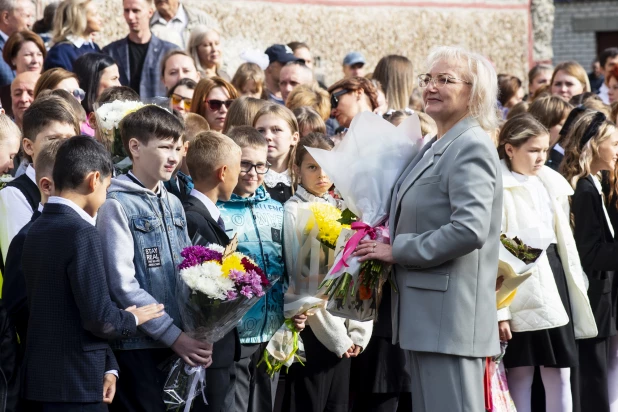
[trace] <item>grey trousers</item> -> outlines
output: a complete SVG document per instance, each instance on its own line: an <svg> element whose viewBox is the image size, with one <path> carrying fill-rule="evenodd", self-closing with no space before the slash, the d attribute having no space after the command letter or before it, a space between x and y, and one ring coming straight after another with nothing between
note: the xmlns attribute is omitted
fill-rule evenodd
<svg viewBox="0 0 618 412"><path fill-rule="evenodd" d="M273 410L276 396L279 373L276 373L273 379L270 379L263 364L258 367L257 366L268 343L261 343L263 344L241 345L241 355L240 359L236 364L235 401L235 412L270 412Z"/></svg>
<svg viewBox="0 0 618 412"><path fill-rule="evenodd" d="M436 353L420 352L412 351L412 411L417 412L485 412L483 379L485 365L484 358L470 358Z"/></svg>

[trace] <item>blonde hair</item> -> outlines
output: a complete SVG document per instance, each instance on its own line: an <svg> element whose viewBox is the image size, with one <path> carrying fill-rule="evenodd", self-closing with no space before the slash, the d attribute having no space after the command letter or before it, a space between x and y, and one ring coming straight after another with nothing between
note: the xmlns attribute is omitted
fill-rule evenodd
<svg viewBox="0 0 618 412"><path fill-rule="evenodd" d="M93 0L64 0L59 5L56 11L53 24L53 43L59 43L65 41L70 34L78 37L83 37L87 27L86 7Z"/></svg>
<svg viewBox="0 0 618 412"><path fill-rule="evenodd" d="M226 134L235 127L242 126L252 126L256 115L261 108L268 104L265 100L255 98L246 96L242 96L234 101L229 107L224 124L223 133Z"/></svg>
<svg viewBox="0 0 618 412"><path fill-rule="evenodd" d="M310 107L315 110L324 121L330 119L331 111L330 96L328 92L320 87L315 82L310 85L300 85L295 87L288 96L286 103L286 107L293 111L302 107Z"/></svg>
<svg viewBox="0 0 618 412"><path fill-rule="evenodd" d="M591 166L594 156L598 155L598 149L599 145L609 138L616 130L614 123L607 120L603 121L599 127L597 133L590 138L582 147L580 143L582 138L600 112L587 110L576 122L570 129L564 140L565 157L561 165L561 172L574 189L576 187L578 180L591 174ZM616 170L610 174L610 185L613 189L616 178Z"/></svg>
<svg viewBox="0 0 618 412"><path fill-rule="evenodd" d="M204 26L205 25L199 25L192 29L191 34L187 43L187 51L193 59L198 70L203 76L205 72L205 69L202 65L199 56L198 49L201 44L206 36L211 32L216 32L220 37L220 33L217 29ZM217 76L219 73L220 66L217 66L216 70Z"/></svg>
<svg viewBox="0 0 618 412"><path fill-rule="evenodd" d="M240 65L233 77L231 82L234 87L241 93L245 85L249 80L253 80L258 88L257 93L261 95L264 89L265 76L264 72L258 65L254 63L247 62Z"/></svg>
<svg viewBox="0 0 618 412"><path fill-rule="evenodd" d="M0 142L7 140L12 137L17 138L20 142L22 138L22 133L20 129L10 117L5 114L0 114Z"/></svg>
<svg viewBox="0 0 618 412"><path fill-rule="evenodd" d="M274 103L268 103L260 109L254 118L252 126L254 127L261 116L268 115L272 115L280 118L285 121L288 125L292 134L299 133L299 126L294 113L284 106ZM295 144L290 146L290 149L288 153L288 160L287 164L293 182L295 178L295 175L293 165L297 145Z"/></svg>
<svg viewBox="0 0 618 412"><path fill-rule="evenodd" d="M575 77L581 84L583 88L583 92L590 92L591 88L587 73L583 67L578 63L574 61L568 61L559 64L555 67L552 76L551 80L549 84L551 88L554 83L555 78L558 72L562 71L571 76Z"/></svg>
<svg viewBox="0 0 618 412"><path fill-rule="evenodd" d="M536 119L530 113L522 113L506 121L500 131L498 138L498 152L500 159L504 159L511 170L511 162L506 153L506 143L517 148L522 146L531 138L549 134L548 130Z"/></svg>
<svg viewBox="0 0 618 412"><path fill-rule="evenodd" d="M184 141L189 143L195 139L199 134L205 132L210 131L210 127L206 119L200 115L195 113L187 113L185 119L184 118L185 126Z"/></svg>
<svg viewBox="0 0 618 412"><path fill-rule="evenodd" d="M230 158L234 153L239 154L241 151L240 147L231 139L223 134L215 131L206 131L198 134L193 141L189 143L189 148L187 153L186 160L192 179L198 182L209 179L215 170L229 162Z"/></svg>
<svg viewBox="0 0 618 412"><path fill-rule="evenodd" d="M414 76L413 67L411 62L407 57L396 55L389 55L380 59L372 75L372 80L378 81L382 86L388 105L388 110L402 110L408 107L416 82Z"/></svg>
<svg viewBox="0 0 618 412"><path fill-rule="evenodd" d="M528 112L535 118L548 129L549 129L563 122L568 116L573 107L573 106L561 97L559 96L545 96L537 99L529 105Z"/></svg>
<svg viewBox="0 0 618 412"><path fill-rule="evenodd" d="M300 107L293 110L293 112L296 118L298 123L299 131L300 133L306 127L310 128L310 133L316 132L324 134L326 133L326 125L324 121L321 117L315 110L310 107Z"/></svg>
<svg viewBox="0 0 618 412"><path fill-rule="evenodd" d="M433 136L437 135L438 130L435 122L430 116L425 113L421 112L416 112L419 118L420 122L421 132L424 137L428 135Z"/></svg>
<svg viewBox="0 0 618 412"><path fill-rule="evenodd" d="M479 124L484 130L489 131L495 129L498 125L497 107L498 85L497 75L493 66L486 58L479 54L471 52L459 47L440 46L434 49L427 58L427 67L430 69L441 60L462 62L467 71L460 74L463 79L471 83L470 99L469 104L469 114L478 121Z"/></svg>

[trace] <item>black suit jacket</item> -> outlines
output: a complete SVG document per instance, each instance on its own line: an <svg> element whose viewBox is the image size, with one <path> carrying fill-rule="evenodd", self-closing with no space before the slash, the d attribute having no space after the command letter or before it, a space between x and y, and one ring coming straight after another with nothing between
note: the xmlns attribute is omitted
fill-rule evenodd
<svg viewBox="0 0 618 412"><path fill-rule="evenodd" d="M227 246L230 240L224 231L212 217L210 213L202 201L193 196L189 196L184 205L185 212L187 220L187 225L189 237L193 238L197 232L208 242L218 244L223 246ZM240 358L240 343L238 333L236 327L234 329L213 346L213 363L210 368L221 368L228 367Z"/></svg>
<svg viewBox="0 0 618 412"><path fill-rule="evenodd" d="M106 340L131 336L137 329L134 315L118 308L110 299L103 258L100 236L96 228L84 220L73 209L64 205L47 203L44 208L42 215L33 223L25 239L22 257L22 266L26 284L30 316L28 324L28 337L23 365L22 395L28 400L44 402L101 402L103 397L103 378L105 372L119 367Z"/></svg>
<svg viewBox="0 0 618 412"><path fill-rule="evenodd" d="M582 266L589 280L588 294L599 332L598 338L611 336L616 334L616 303L618 296L618 280L615 276L615 271L618 267L618 244L614 239L610 231L602 206L603 200L593 182L593 177L589 176L579 180L572 198L572 210L574 222L574 235Z"/></svg>
<svg viewBox="0 0 618 412"><path fill-rule="evenodd" d="M37 209L33 215L30 222L23 227L11 242L7 253L6 266L3 275L2 295L4 299L4 305L20 339L20 363L26 341L29 312L27 301L26 287L21 260L25 239L33 223L41 214Z"/></svg>

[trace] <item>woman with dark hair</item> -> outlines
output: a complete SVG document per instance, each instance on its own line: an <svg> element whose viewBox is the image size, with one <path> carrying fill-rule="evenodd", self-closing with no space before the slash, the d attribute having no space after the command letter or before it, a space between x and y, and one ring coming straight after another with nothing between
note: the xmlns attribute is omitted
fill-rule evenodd
<svg viewBox="0 0 618 412"><path fill-rule="evenodd" d="M193 95L198 84L193 80L189 78L182 78L173 86L169 90L167 95L170 99L170 103L171 109L178 111L185 119L191 108Z"/></svg>
<svg viewBox="0 0 618 412"><path fill-rule="evenodd" d="M85 92L85 98L80 102L87 114L93 113L94 109L93 105L102 91L110 87L121 85L119 79L119 69L114 59L107 54L99 53L87 53L76 59L73 65L73 71L77 76L81 87Z"/></svg>
<svg viewBox="0 0 618 412"><path fill-rule="evenodd" d="M518 78L514 76L506 74L498 75L498 87L499 91L498 98L499 106L503 114L503 119L505 119L511 109L517 104L523 100L524 94L524 90L522 86L522 81Z"/></svg>
<svg viewBox="0 0 618 412"><path fill-rule="evenodd" d="M379 106L378 101L378 96L376 88L370 80L360 77L350 77L339 81L329 87L328 91L331 99L331 113L336 119L340 125L346 128L349 127L355 115L364 111L373 111Z"/></svg>

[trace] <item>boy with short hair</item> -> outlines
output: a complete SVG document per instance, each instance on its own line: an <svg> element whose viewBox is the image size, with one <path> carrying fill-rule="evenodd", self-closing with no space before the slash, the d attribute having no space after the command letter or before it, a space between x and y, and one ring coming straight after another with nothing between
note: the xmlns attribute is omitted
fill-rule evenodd
<svg viewBox="0 0 618 412"><path fill-rule="evenodd" d="M166 189L180 199L183 203L188 199L189 195L194 187L194 183L187 165L186 158L190 143L195 139L197 135L210 129L209 125L205 118L195 113L187 113L186 117L184 120L185 127L184 140L184 155L176 172L169 181L165 182Z"/></svg>
<svg viewBox="0 0 618 412"><path fill-rule="evenodd" d="M6 399L7 410L21 410L22 408L19 404L19 370L24 356L27 333L28 318L30 313L27 304L26 285L21 261L25 239L34 221L40 216L44 205L53 193L53 182L52 173L57 151L62 141L56 140L49 142L42 148L37 157L36 178L41 196L41 202L31 219L12 240L7 255L6 266L3 273L4 279L2 286L2 303L7 312L11 324L16 334L15 344L15 351L8 351L3 355L2 370L8 385L14 389L8 392Z"/></svg>
<svg viewBox="0 0 618 412"><path fill-rule="evenodd" d="M230 240L227 235L216 202L229 200L238 181L240 170L241 148L224 134L212 131L207 131L197 135L191 143L185 160L194 182L194 187L184 205L189 236L192 238L197 234L201 235L207 242L227 246ZM234 404L235 360L238 360L240 347L237 330L235 328L213 346L213 362L206 375L206 398L209 405L205 405L199 396L194 403L192 411L211 411L216 412L233 410Z"/></svg>
<svg viewBox="0 0 618 412"><path fill-rule="evenodd" d="M272 336L285 321L283 314L283 297L288 284L285 272L282 247L283 205L272 199L262 184L269 167L267 160L268 142L254 127L234 127L229 133L230 138L241 147L242 151L239 179L230 200L218 204L221 211L222 219L230 237L237 235L239 240L238 251L252 258L266 274L269 279L280 277L279 281L271 289L243 318L238 327L241 345L241 354L236 366L236 398L234 410L241 412L252 411L269 411L273 408L278 376L272 379L268 376L264 365L258 366L266 346Z"/></svg>
<svg viewBox="0 0 618 412"><path fill-rule="evenodd" d="M181 330L181 320L175 296L178 266L182 260L180 254L183 248L191 245L186 228L186 218L180 201L165 189L163 182L169 180L180 159L182 148L183 124L172 114L158 106L148 105L124 117L120 124L120 133L124 147L133 163L131 171L112 180L105 203L99 211L97 227L103 239L103 249L112 299L122 306L139 305L157 302L165 304L165 315L140 328L140 336L129 341L116 341L111 344L125 377L119 381L118 392L110 410L124 411L128 410L165 411L162 395L166 374L157 366L174 354L170 348L192 367L197 364L209 366L212 346L191 338Z"/></svg>
<svg viewBox="0 0 618 412"><path fill-rule="evenodd" d="M42 146L50 140L63 139L79 134L80 128L79 123L69 103L56 96L48 96L40 99L36 99L24 113L23 139L22 141L24 152L33 161L28 167L25 174L8 183L6 187L0 191L0 247L4 262L11 241L23 226L29 222L40 201L40 195L35 178L35 160Z"/></svg>
<svg viewBox="0 0 618 412"><path fill-rule="evenodd" d="M111 178L112 164L108 154L99 143L86 136L75 136L62 144L58 151L53 173L56 196L51 196L43 209L42 215L33 223L25 240L22 260L30 311L26 349L23 365L23 395L28 404L27 411L61 410L66 411L99 411L113 399L118 369L107 339L128 337L134 334L138 325L162 315L163 305L151 305L137 309L133 306L121 311L110 299L101 250L101 239L94 225L97 211L105 199L105 194Z"/></svg>

